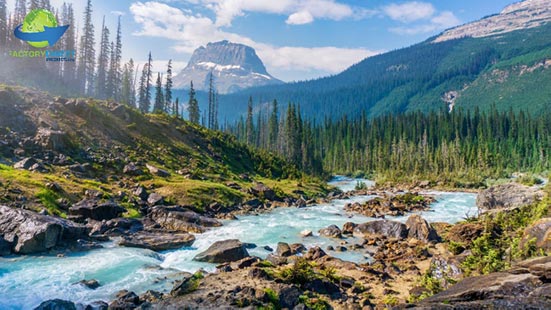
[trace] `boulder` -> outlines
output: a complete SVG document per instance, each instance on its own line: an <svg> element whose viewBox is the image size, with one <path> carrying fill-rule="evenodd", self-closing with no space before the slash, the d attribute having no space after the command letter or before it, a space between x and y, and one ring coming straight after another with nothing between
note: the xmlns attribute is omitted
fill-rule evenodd
<svg viewBox="0 0 551 310"><path fill-rule="evenodd" d="M484 232L484 228L481 224L475 223L462 223L454 225L447 234L447 240L460 243L469 243L480 236Z"/></svg>
<svg viewBox="0 0 551 310"><path fill-rule="evenodd" d="M408 238L414 238L424 242L439 241L439 237L434 229L430 226L428 222L419 215L415 214L409 217L406 223L406 226L408 230Z"/></svg>
<svg viewBox="0 0 551 310"><path fill-rule="evenodd" d="M106 302L102 301L96 301L91 303L86 306L85 310L108 310L109 305Z"/></svg>
<svg viewBox="0 0 551 310"><path fill-rule="evenodd" d="M5 240L3 235L0 235L0 256L6 256L11 254L11 252L12 244L6 240Z"/></svg>
<svg viewBox="0 0 551 310"><path fill-rule="evenodd" d="M257 197L261 198L262 199L266 199L271 201L275 201L279 200L274 190L268 187L262 183L257 183L252 187L250 188L250 192Z"/></svg>
<svg viewBox="0 0 551 310"><path fill-rule="evenodd" d="M101 286L99 282L97 280L93 279L89 280L82 280L78 282L77 283L86 287L90 289L94 290L100 287Z"/></svg>
<svg viewBox="0 0 551 310"><path fill-rule="evenodd" d="M338 226L334 225L330 225L329 227L319 230L319 234L322 236L328 237L331 238L340 238L342 237L342 233Z"/></svg>
<svg viewBox="0 0 551 310"><path fill-rule="evenodd" d="M73 302L59 299L54 299L52 300L44 301L37 307L33 310L76 310L77 308L75 304Z"/></svg>
<svg viewBox="0 0 551 310"><path fill-rule="evenodd" d="M360 224L354 228L353 234L357 237L369 237L378 236L392 238L402 239L408 237L408 231L406 225L402 223L394 221L386 220L378 220Z"/></svg>
<svg viewBox="0 0 551 310"><path fill-rule="evenodd" d="M149 195L146 189L142 186L138 186L133 192L133 195L139 198L143 201L146 201Z"/></svg>
<svg viewBox="0 0 551 310"><path fill-rule="evenodd" d="M172 290L171 289L170 295L175 297L187 294L191 292L195 289L194 287L195 283L193 275L190 273L182 273L183 278L175 283Z"/></svg>
<svg viewBox="0 0 551 310"><path fill-rule="evenodd" d="M151 174L162 177L169 177L171 174L167 171L156 167L148 164L146 164L146 168L148 169Z"/></svg>
<svg viewBox="0 0 551 310"><path fill-rule="evenodd" d="M78 221L81 221L85 219L91 219L99 221L104 220L108 220L119 217L126 211L125 209L114 202L111 201L103 203L99 203L99 201L92 199L85 199L75 204L69 208L69 213L72 218Z"/></svg>
<svg viewBox="0 0 551 310"><path fill-rule="evenodd" d="M147 203L151 206L155 206L164 204L164 198L159 194L155 193L151 193L147 199Z"/></svg>
<svg viewBox="0 0 551 310"><path fill-rule="evenodd" d="M327 255L321 248L316 246L309 249L308 251L304 256L305 259L310 261L312 260L316 260Z"/></svg>
<svg viewBox="0 0 551 310"><path fill-rule="evenodd" d="M253 257L255 256L251 257L246 257L242 259L235 262L233 262L230 264L231 268L235 270L239 269L243 269L249 267L250 267L254 264L260 261L261 260L257 257Z"/></svg>
<svg viewBox="0 0 551 310"><path fill-rule="evenodd" d="M467 278L448 289L424 300L417 305L412 306L411 309L531 309L551 309L549 282L551 278L551 257L544 257L520 262L509 271L493 273L487 275Z"/></svg>
<svg viewBox="0 0 551 310"><path fill-rule="evenodd" d="M37 162L34 158L28 157L20 161L16 163L15 163L13 167L16 169L29 170L32 166L36 164Z"/></svg>
<svg viewBox="0 0 551 310"><path fill-rule="evenodd" d="M280 290L279 293L279 304L283 309L287 308L288 309L292 309L298 304L299 300L299 298L302 294L300 289L294 286L288 286L290 287L285 287Z"/></svg>
<svg viewBox="0 0 551 310"><path fill-rule="evenodd" d="M168 234L164 233L144 232L139 232L129 236L123 235L121 240L119 241L119 245L129 247L146 248L155 251L162 251L183 248L181 247L191 246L196 239L193 235L186 233L172 233Z"/></svg>
<svg viewBox="0 0 551 310"><path fill-rule="evenodd" d="M65 132L57 130L53 130L46 128L39 128L38 132L34 139L38 144L44 148L57 151L62 151L66 148L69 141L70 140L68 134Z"/></svg>
<svg viewBox="0 0 551 310"><path fill-rule="evenodd" d="M124 310L138 308L136 307L140 305L140 297L133 292L130 292L126 290L120 290L116 296L118 298L109 304L109 309L112 310Z"/></svg>
<svg viewBox="0 0 551 310"><path fill-rule="evenodd" d="M249 256L249 255L246 249L240 241L235 239L230 240L218 241L213 244L205 251L195 256L194 260L204 262L217 263L234 262Z"/></svg>
<svg viewBox="0 0 551 310"><path fill-rule="evenodd" d="M277 256L286 257L293 255L292 251L289 245L289 244L282 242L278 242L276 253Z"/></svg>
<svg viewBox="0 0 551 310"><path fill-rule="evenodd" d="M300 232L301 237L306 238L304 237L309 237L313 236L313 232L310 230L304 230Z"/></svg>
<svg viewBox="0 0 551 310"><path fill-rule="evenodd" d="M515 209L530 205L538 201L543 197L543 193L541 189L533 187L530 187L515 183L505 184L491 187L481 192L477 197L477 204L479 213L495 212Z"/></svg>
<svg viewBox="0 0 551 310"><path fill-rule="evenodd" d="M86 231L85 227L66 220L49 216L37 214L28 210L15 209L5 206L0 206L0 235L4 234L4 239L13 246L12 251L18 254L28 254L46 251L66 241L73 241L84 235Z"/></svg>
<svg viewBox="0 0 551 310"><path fill-rule="evenodd" d="M344 224L342 230L342 234L349 234L347 235L353 234L354 229L357 225L357 224L350 222L348 222Z"/></svg>
<svg viewBox="0 0 551 310"><path fill-rule="evenodd" d="M205 227L217 227L222 226L221 222L215 219L206 217L184 208L178 207L168 207L158 206L153 208L149 214L149 217L163 228L169 230L183 232L201 233L205 231Z"/></svg>
<svg viewBox="0 0 551 310"><path fill-rule="evenodd" d="M537 221L525 229L523 236L520 242L520 249L527 247L530 242L535 242L535 246L540 249L547 251L551 250L551 218L544 218Z"/></svg>
<svg viewBox="0 0 551 310"><path fill-rule="evenodd" d="M123 169L123 174L133 176L138 176L143 174L143 172L137 165L133 163L128 163L130 164L125 165Z"/></svg>

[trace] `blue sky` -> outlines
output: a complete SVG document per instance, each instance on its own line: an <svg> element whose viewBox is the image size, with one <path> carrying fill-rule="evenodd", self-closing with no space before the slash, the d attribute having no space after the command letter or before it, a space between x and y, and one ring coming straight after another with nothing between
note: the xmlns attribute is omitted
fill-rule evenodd
<svg viewBox="0 0 551 310"><path fill-rule="evenodd" d="M355 0L168 0L146 1L120 0L93 0L96 40L98 40L103 15L113 34L116 29L117 14L122 14L124 58L143 62L151 49L155 70L163 71L168 59L173 59L176 71L184 68L194 49L209 42L225 39L253 46L271 74L285 81L309 79L337 73L370 55L415 44L441 32L442 30L499 12L515 0L409 1ZM76 26L81 29L82 13L86 0L70 1L75 6L78 21ZM54 6L61 6L63 0L50 0Z"/></svg>

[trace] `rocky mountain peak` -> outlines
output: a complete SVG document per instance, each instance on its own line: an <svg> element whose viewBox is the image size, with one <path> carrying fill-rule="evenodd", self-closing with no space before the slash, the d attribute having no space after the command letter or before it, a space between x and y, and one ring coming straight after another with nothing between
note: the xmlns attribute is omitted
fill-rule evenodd
<svg viewBox="0 0 551 310"><path fill-rule="evenodd" d="M262 61L258 56L253 48L242 44L232 43L225 40L220 42L210 43L195 50L186 68L179 73L174 79L175 86L178 88L188 88L192 80L197 90L207 90L209 86L209 73L213 74L217 90L221 93L228 93L251 87L272 84L283 83L270 75L267 71Z"/></svg>
<svg viewBox="0 0 551 310"><path fill-rule="evenodd" d="M525 0L507 6L501 13L483 18L483 19L447 30L436 38L433 42L440 42L465 37L483 37L501 34L518 30L538 27L544 24L551 22L551 4L549 0Z"/></svg>

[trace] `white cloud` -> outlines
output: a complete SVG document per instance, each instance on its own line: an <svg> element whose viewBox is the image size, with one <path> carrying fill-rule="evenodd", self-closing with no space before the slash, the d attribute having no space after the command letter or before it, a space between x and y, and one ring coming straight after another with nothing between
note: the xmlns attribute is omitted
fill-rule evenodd
<svg viewBox="0 0 551 310"><path fill-rule="evenodd" d="M187 0L187 2L195 4L201 4L216 13L216 26L231 26L232 22L235 17L242 16L247 12L254 12L284 15L288 15L287 24L301 24L310 23L317 19L323 19L340 20L351 17L356 17L361 14L361 10L353 8L346 4L340 3L334 0L272 0L268 1L254 0Z"/></svg>
<svg viewBox="0 0 551 310"><path fill-rule="evenodd" d="M199 15L192 15L187 12L163 3L155 2L137 2L130 5L130 10L136 22L143 27L133 35L168 38L175 41L174 49L179 52L190 54L198 47L214 41L227 40L232 42L245 44L253 47L269 69L296 70L318 70L330 73L336 73L361 60L379 52L358 48L318 47L279 47L255 41L247 37L234 33L222 30L214 21L207 17ZM300 22L300 18L295 18L293 22Z"/></svg>
<svg viewBox="0 0 551 310"><path fill-rule="evenodd" d="M431 3L423 2L408 2L400 4L391 4L383 8L383 12L389 17L394 20L406 23L429 18L433 16L436 11L434 7Z"/></svg>
<svg viewBox="0 0 551 310"><path fill-rule="evenodd" d="M398 27L390 28L389 30L394 33L405 35L413 35L433 32L446 29L459 25L461 22L452 12L448 11L444 11L439 14L433 17L426 23L418 25L406 27Z"/></svg>
<svg viewBox="0 0 551 310"><path fill-rule="evenodd" d="M308 24L314 21L314 18L309 11L302 11L293 14L289 16L286 22L287 24L296 25Z"/></svg>

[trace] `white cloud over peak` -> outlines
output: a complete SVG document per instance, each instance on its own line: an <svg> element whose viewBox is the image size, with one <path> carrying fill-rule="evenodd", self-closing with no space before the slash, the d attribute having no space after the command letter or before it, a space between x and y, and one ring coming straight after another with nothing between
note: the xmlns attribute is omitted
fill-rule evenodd
<svg viewBox="0 0 551 310"><path fill-rule="evenodd" d="M257 42L247 37L228 31L223 30L216 22L209 18L201 15L193 15L189 12L160 2L152 1L144 3L140 2L133 3L130 7L130 11L137 23L141 25L141 29L133 34L139 36L146 36L167 38L175 42L173 48L179 52L190 54L198 47L208 43L223 40L228 40L232 42L245 44L255 48L258 54L265 63L269 70L278 71L293 70L308 71L317 70L329 73L337 73L345 69L349 66L369 56L375 55L380 52L359 48L317 47L306 47L276 46L261 42ZM308 22L309 15L298 15L288 19L288 23L298 24Z"/></svg>
<svg viewBox="0 0 551 310"><path fill-rule="evenodd" d="M394 3L384 7L383 8L384 13L389 17L394 20L400 21L406 23L429 18L435 14L436 10L431 3L423 2L415 2L409 2L398 4Z"/></svg>
<svg viewBox="0 0 551 310"><path fill-rule="evenodd" d="M406 26L399 26L390 28L389 31L395 33L405 35L413 35L432 32L449 28L459 25L461 22L452 11L444 11L438 12L432 4L427 2L420 2L414 1L399 4L393 3L382 8L382 12L392 19L408 25Z"/></svg>
<svg viewBox="0 0 551 310"><path fill-rule="evenodd" d="M287 23L295 25L311 23L316 19L323 19L340 20L347 18L358 16L362 12L346 4L340 3L334 0L186 0L187 2L195 4L201 4L213 11L216 15L216 25L221 26L231 26L232 22L235 17L242 16L247 12L266 13L284 15L288 16Z"/></svg>

